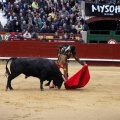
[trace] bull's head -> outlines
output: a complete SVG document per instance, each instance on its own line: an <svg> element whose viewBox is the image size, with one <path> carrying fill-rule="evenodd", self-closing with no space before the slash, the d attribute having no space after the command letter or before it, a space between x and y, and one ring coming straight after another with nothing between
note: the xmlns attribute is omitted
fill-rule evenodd
<svg viewBox="0 0 120 120"><path fill-rule="evenodd" d="M63 75L59 75L61 76L57 76L53 81L54 85L58 87L58 89L60 89L62 85L63 81L65 81L66 80Z"/></svg>

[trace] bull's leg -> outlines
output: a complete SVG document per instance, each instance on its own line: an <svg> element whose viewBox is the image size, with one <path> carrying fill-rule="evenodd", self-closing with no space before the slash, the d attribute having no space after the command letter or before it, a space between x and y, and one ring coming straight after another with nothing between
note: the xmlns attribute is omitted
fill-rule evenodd
<svg viewBox="0 0 120 120"><path fill-rule="evenodd" d="M10 82L10 79L8 78L6 87L6 91L7 91L10 85L9 86Z"/></svg>
<svg viewBox="0 0 120 120"><path fill-rule="evenodd" d="M13 89L11 85L11 82L14 78L18 76L20 74L10 74L8 77L6 88L6 92L8 89L8 87L11 91Z"/></svg>
<svg viewBox="0 0 120 120"><path fill-rule="evenodd" d="M43 80L40 80L40 88L42 92L44 90L43 85Z"/></svg>

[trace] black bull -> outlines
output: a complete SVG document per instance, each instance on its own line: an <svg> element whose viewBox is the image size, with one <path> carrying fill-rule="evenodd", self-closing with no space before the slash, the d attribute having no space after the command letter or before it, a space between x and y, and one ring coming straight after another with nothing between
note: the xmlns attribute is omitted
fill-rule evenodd
<svg viewBox="0 0 120 120"><path fill-rule="evenodd" d="M8 75L8 79L6 89L7 91L8 87L11 91L13 89L11 85L11 81L16 77L21 74L23 74L27 77L26 78L30 76L36 77L40 79L40 89L43 90L43 81L48 80L50 85L51 80L53 80L53 82L55 85L56 86L60 89L64 80L64 78L61 72L57 66L56 66L55 62L49 59L45 58L11 58L7 61L6 66L6 72ZM9 70L7 66L7 65L10 60L12 60L10 66L10 72Z"/></svg>

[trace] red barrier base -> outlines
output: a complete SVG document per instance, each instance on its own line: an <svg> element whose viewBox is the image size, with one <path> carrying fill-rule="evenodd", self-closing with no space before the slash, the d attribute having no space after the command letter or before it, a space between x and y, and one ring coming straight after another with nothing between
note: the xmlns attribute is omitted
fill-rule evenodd
<svg viewBox="0 0 120 120"><path fill-rule="evenodd" d="M90 76L88 66L87 64L83 66L82 69L81 69L75 74L64 83L66 89L74 89L83 87L89 82Z"/></svg>

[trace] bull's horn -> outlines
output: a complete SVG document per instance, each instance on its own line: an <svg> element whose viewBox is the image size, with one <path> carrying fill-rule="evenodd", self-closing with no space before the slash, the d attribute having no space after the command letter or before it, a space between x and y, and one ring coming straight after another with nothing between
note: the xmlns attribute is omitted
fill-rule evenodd
<svg viewBox="0 0 120 120"><path fill-rule="evenodd" d="M64 81L65 83L66 81L66 80L64 76L62 74L62 77Z"/></svg>

